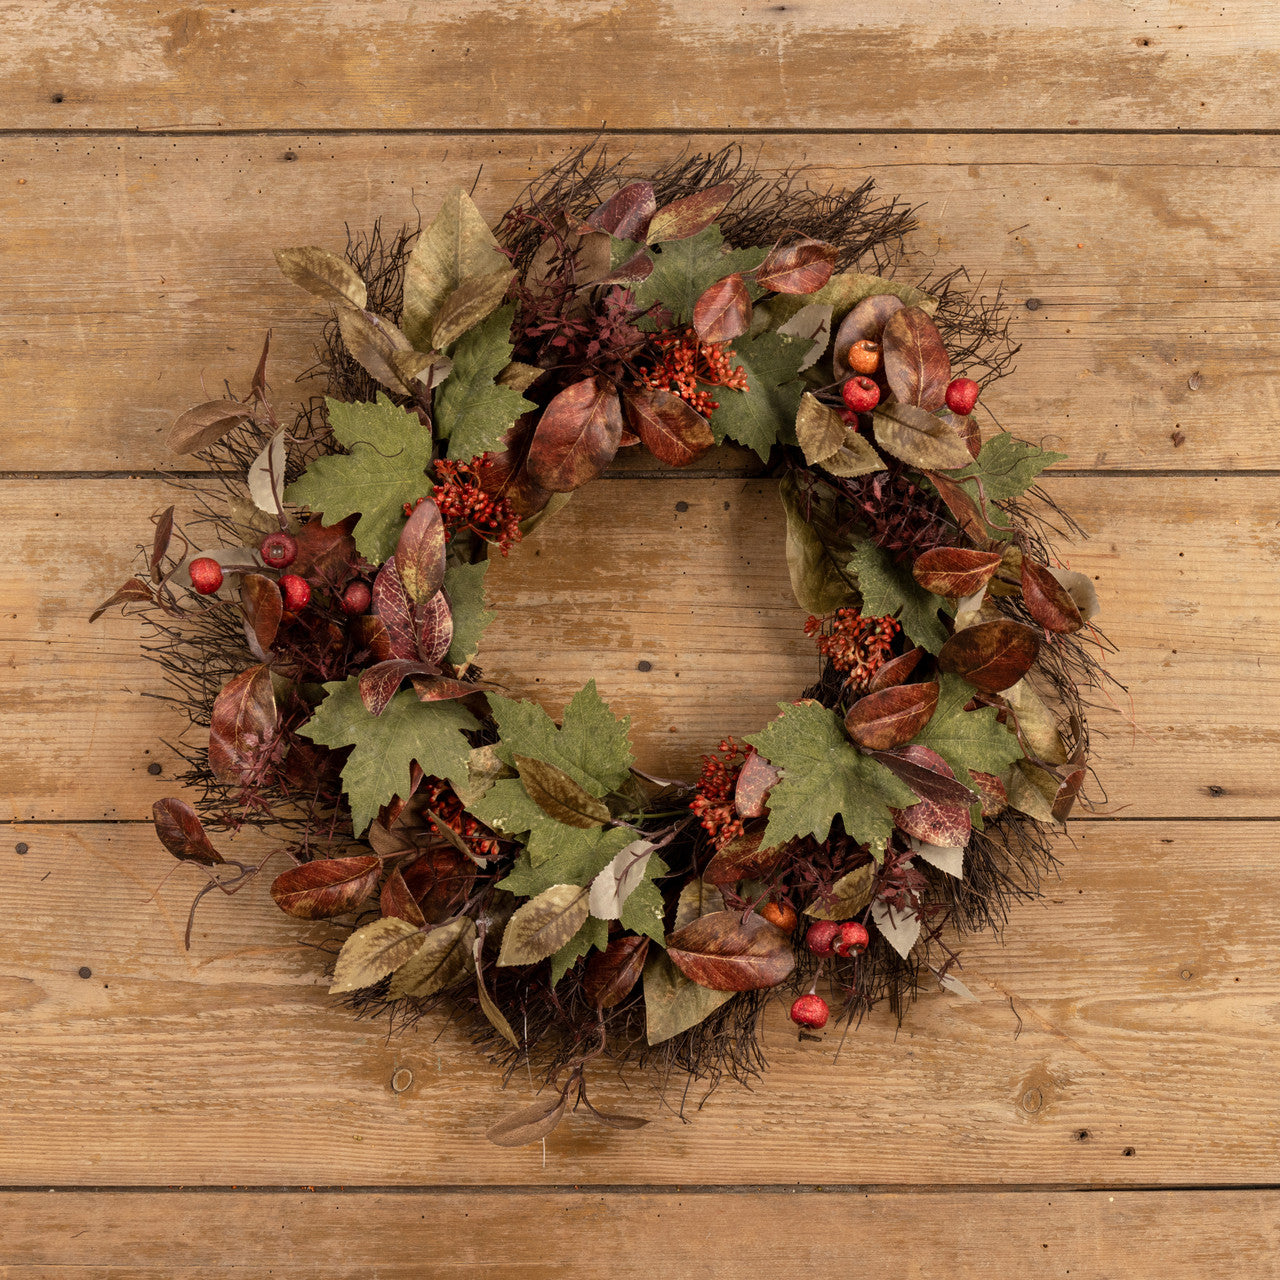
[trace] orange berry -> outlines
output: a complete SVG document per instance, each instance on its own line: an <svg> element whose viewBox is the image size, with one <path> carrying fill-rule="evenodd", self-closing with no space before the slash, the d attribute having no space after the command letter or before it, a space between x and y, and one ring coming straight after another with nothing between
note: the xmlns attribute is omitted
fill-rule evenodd
<svg viewBox="0 0 1280 1280"><path fill-rule="evenodd" d="M852 370L859 374L873 374L881 365L881 345L871 340L865 339L852 343L847 355L847 362Z"/></svg>
<svg viewBox="0 0 1280 1280"><path fill-rule="evenodd" d="M790 933L796 928L798 917L796 911L789 904L773 901L769 901L760 910L760 915L774 925L785 932Z"/></svg>

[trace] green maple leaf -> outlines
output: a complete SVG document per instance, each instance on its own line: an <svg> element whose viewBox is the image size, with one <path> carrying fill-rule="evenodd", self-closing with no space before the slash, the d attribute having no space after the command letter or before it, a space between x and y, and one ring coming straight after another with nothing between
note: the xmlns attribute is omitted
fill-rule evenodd
<svg viewBox="0 0 1280 1280"><path fill-rule="evenodd" d="M738 339L733 344L734 361L746 371L748 387L746 392L722 387L710 388L720 407L711 413L710 424L718 444L729 437L754 449L766 462L774 442L792 433L804 386L797 376L810 343L766 330L755 337Z"/></svg>
<svg viewBox="0 0 1280 1280"><path fill-rule="evenodd" d="M868 844L879 858L894 828L890 809L908 807L918 799L908 787L876 761L854 749L835 713L816 703L782 704L783 715L746 740L783 774L769 795L770 814L764 837L764 846L778 845L792 838L812 835L820 841L827 839L834 816L840 815L847 833L860 843Z"/></svg>
<svg viewBox="0 0 1280 1280"><path fill-rule="evenodd" d="M578 959L593 949L604 950L608 947L608 922L589 916L573 937L551 957L551 986L555 986Z"/></svg>
<svg viewBox="0 0 1280 1280"><path fill-rule="evenodd" d="M862 600L862 615L869 617L896 616L908 637L916 644L936 655L949 637L946 629L938 618L938 609L952 611L946 599L920 588L908 566L894 564L889 555L869 541L859 546L847 565L847 574L856 579Z"/></svg>
<svg viewBox="0 0 1280 1280"><path fill-rule="evenodd" d="M718 226L713 224L694 236L662 243L659 251L649 249L655 269L635 290L635 301L642 310L657 302L662 304L671 314L675 325L691 324L695 304L703 292L717 281L736 272L751 271L763 261L769 251L760 247L724 251L724 238ZM749 283L753 297L760 291Z"/></svg>
<svg viewBox="0 0 1280 1280"><path fill-rule="evenodd" d="M480 727L472 715L457 702L422 703L411 689L398 692L379 717L373 717L365 707L359 693L357 676L325 684L326 698L299 733L314 742L332 748L353 747L342 772L344 790L351 806L355 833L360 836L377 816L378 808L398 795L409 795L410 764L415 760L427 775L467 784L470 746L463 733Z"/></svg>
<svg viewBox="0 0 1280 1280"><path fill-rule="evenodd" d="M946 473L959 481L974 478L981 478L983 494L988 501L1003 501L1019 496L1029 488L1039 474L1053 464L1066 460L1068 455L1049 451L1001 431L983 443L977 460L964 470ZM976 500L978 496L976 484L966 484L966 488Z"/></svg>
<svg viewBox="0 0 1280 1280"><path fill-rule="evenodd" d="M582 847L564 849L540 865L535 865L528 851L518 855L509 873L498 887L517 895L531 897L556 884L570 884L586 887L609 863L618 853L636 838L634 829L623 827L591 830L585 834L592 839Z"/></svg>
<svg viewBox="0 0 1280 1280"><path fill-rule="evenodd" d="M655 857L651 857L646 876L631 892L623 904L620 913L620 922L624 928L634 933L647 936L661 945L665 943L665 930L664 925L665 905L661 891L654 881L656 877L667 873L667 866Z"/></svg>
<svg viewBox="0 0 1280 1280"><path fill-rule="evenodd" d="M476 655L483 632L496 616L494 612L487 610L483 585L489 561L483 560L475 564L460 564L448 566L445 573L444 588L449 601L453 620L453 634L446 660L457 666L470 662Z"/></svg>
<svg viewBox="0 0 1280 1280"><path fill-rule="evenodd" d="M494 379L510 361L513 348L509 338L515 306L506 305L457 339L452 351L453 368L435 396L435 423L438 434L449 441L448 458L465 461L489 451L501 450L505 433L522 414L536 407L512 388L495 384Z"/></svg>
<svg viewBox="0 0 1280 1280"><path fill-rule="evenodd" d="M335 438L348 452L318 457L286 492L286 501L317 511L328 526L359 512L360 516L353 533L357 549L371 563L380 564L394 553L404 520L403 507L430 493L433 486L425 471L432 461L432 436L416 416L394 405L381 391L375 403L348 404L331 399L326 400L329 423Z"/></svg>
<svg viewBox="0 0 1280 1280"><path fill-rule="evenodd" d="M940 692L937 707L929 722L913 741L932 749L950 765L958 781L972 788L970 770L974 769L999 776L1024 754L1015 735L998 722L996 708L984 707L971 711L963 710L976 691L959 676L948 673L940 677Z"/></svg>
<svg viewBox="0 0 1280 1280"><path fill-rule="evenodd" d="M469 808L472 814L487 825L505 834L525 837L525 843L534 866L541 866L560 855L588 853L597 847L602 828L576 828L560 822L546 814L529 795L520 779L503 779L496 782L483 797ZM555 879L552 883L568 883Z"/></svg>

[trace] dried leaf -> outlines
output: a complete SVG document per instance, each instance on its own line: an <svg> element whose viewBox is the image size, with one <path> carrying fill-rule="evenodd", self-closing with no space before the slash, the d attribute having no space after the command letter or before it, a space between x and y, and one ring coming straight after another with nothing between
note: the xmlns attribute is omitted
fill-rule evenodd
<svg viewBox="0 0 1280 1280"><path fill-rule="evenodd" d="M815 919L837 921L848 920L862 914L871 901L877 867L875 862L868 862L841 877L833 884L829 895L821 895L805 909L805 914Z"/></svg>
<svg viewBox="0 0 1280 1280"><path fill-rule="evenodd" d="M283 616L283 602L280 590L276 582L262 574L246 573L241 580L240 603L245 621L247 633L257 647L256 657L265 662L277 635Z"/></svg>
<svg viewBox="0 0 1280 1280"><path fill-rule="evenodd" d="M953 804L922 796L916 804L893 812L894 824L907 834L932 845L951 846L967 844L971 830L970 797L961 803ZM898 756L905 761L928 770L941 779L955 781L954 771L938 753L920 744L912 744L901 749Z"/></svg>
<svg viewBox="0 0 1280 1280"><path fill-rule="evenodd" d="M346 913L367 900L375 892L381 872L381 858L370 855L331 859L318 859L289 869L277 876L270 888L271 896L282 911L298 918L311 920L332 918Z"/></svg>
<svg viewBox="0 0 1280 1280"><path fill-rule="evenodd" d="M837 331L833 351L833 367L836 379L842 382L853 373L847 359L849 350L857 341L881 342L884 328L888 320L905 305L902 299L886 292L862 298L847 314Z"/></svg>
<svg viewBox="0 0 1280 1280"><path fill-rule="evenodd" d="M367 304L367 291L364 281L345 259L321 247L298 247L274 250L274 255L279 269L291 282L323 300L340 305L349 305L362 310Z"/></svg>
<svg viewBox="0 0 1280 1280"><path fill-rule="evenodd" d="M1010 771L1006 787L1009 807L1045 823L1054 823L1053 806L1058 796L1060 784L1054 776L1026 760L1017 760Z"/></svg>
<svg viewBox="0 0 1280 1280"><path fill-rule="evenodd" d="M796 436L806 462L811 466L820 464L837 452L845 443L849 430L841 415L833 408L820 402L812 393L807 392L802 396L795 423Z"/></svg>
<svg viewBox="0 0 1280 1280"><path fill-rule="evenodd" d="M1100 606L1095 586L1092 580L1085 574L1066 569L1050 568L1049 573L1066 589L1077 609L1083 622L1087 622L1097 614Z"/></svg>
<svg viewBox="0 0 1280 1280"><path fill-rule="evenodd" d="M375 578L372 590L372 612L384 626L393 656L403 659L417 661L418 651L411 603L398 573L393 555L381 568Z"/></svg>
<svg viewBox="0 0 1280 1280"><path fill-rule="evenodd" d="M945 990L952 992L964 1000L977 1003L978 999L966 985L959 979L949 974L939 975L939 985Z"/></svg>
<svg viewBox="0 0 1280 1280"><path fill-rule="evenodd" d="M869 441L856 432L850 430L842 447L821 462L820 467L833 475L844 478L854 478L887 469L886 464Z"/></svg>
<svg viewBox="0 0 1280 1280"><path fill-rule="evenodd" d="M516 1049L520 1049L520 1042L506 1017L491 998L485 986L480 965L482 942L478 937L474 944L473 953L475 957L478 1002L484 1015L499 1034Z"/></svg>
<svg viewBox="0 0 1280 1280"><path fill-rule="evenodd" d="M701 189L688 196L674 200L653 213L648 225L646 240L651 244L689 238L697 234L715 222L734 194L733 183L724 183Z"/></svg>
<svg viewBox="0 0 1280 1280"><path fill-rule="evenodd" d="M557 767L539 759L517 754L512 757L525 789L540 809L550 817L568 826L580 829L600 828L608 822L611 816L607 805L594 797L565 772Z"/></svg>
<svg viewBox="0 0 1280 1280"><path fill-rule="evenodd" d="M800 372L810 368L824 355L830 342L833 310L830 304L812 303L800 309L794 316L777 326L777 332L784 336L801 338L812 344L799 367ZM759 315L765 314L758 310Z"/></svg>
<svg viewBox="0 0 1280 1280"><path fill-rule="evenodd" d="M1039 652L1040 640L1034 629L1009 619L1001 619L988 622L982 622L958 632L947 641L937 657L941 670L957 674L983 693L995 693L1011 687L1032 667Z"/></svg>
<svg viewBox="0 0 1280 1280"><path fill-rule="evenodd" d="M704 878L691 880L682 889L678 899L674 920L673 931L679 931L698 917L725 910L725 905L723 895L720 889Z"/></svg>
<svg viewBox="0 0 1280 1280"><path fill-rule="evenodd" d="M735 785L734 806L739 817L749 820L766 815L768 794L781 778L780 771L755 751L751 749L740 771Z"/></svg>
<svg viewBox="0 0 1280 1280"><path fill-rule="evenodd" d="M594 1006L602 1010L613 1008L629 995L642 974L650 943L650 938L631 935L622 935L611 940L606 950L592 954L587 963L583 977L583 993Z"/></svg>
<svg viewBox="0 0 1280 1280"><path fill-rule="evenodd" d="M708 451L716 441L707 420L682 399L669 391L655 388L636 387L625 390L622 400L627 422L640 440L654 457L670 466L681 467L689 464Z"/></svg>
<svg viewBox="0 0 1280 1280"><path fill-rule="evenodd" d="M987 542L992 535L1002 533L1008 534L1010 527L997 521L993 513L994 509L980 496L975 498L971 489L976 490L976 483L968 487L960 485L942 473L935 470L926 470L926 474L957 521L962 531L977 544Z"/></svg>
<svg viewBox="0 0 1280 1280"><path fill-rule="evenodd" d="M493 686L475 682L471 682L436 676L422 676L413 678L412 684L421 702L453 701L490 690Z"/></svg>
<svg viewBox="0 0 1280 1280"><path fill-rule="evenodd" d="M252 406L228 400L216 400L193 407L179 416L170 429L167 439L168 448L180 455L196 453L214 444L237 425L252 418Z"/></svg>
<svg viewBox="0 0 1280 1280"><path fill-rule="evenodd" d="M353 932L346 941L336 961L333 982L329 989L329 994L340 994L372 986L410 960L425 943L427 935L399 917L382 917Z"/></svg>
<svg viewBox="0 0 1280 1280"><path fill-rule="evenodd" d="M440 512L434 500L426 499L415 507L399 536L395 554L396 571L409 600L417 604L428 600L439 592L443 584L446 564L446 537Z"/></svg>
<svg viewBox="0 0 1280 1280"><path fill-rule="evenodd" d="M438 591L427 600L418 604L414 612L418 653L423 662L434 665L442 661L448 653L453 640L454 632L453 614L444 591Z"/></svg>
<svg viewBox="0 0 1280 1280"><path fill-rule="evenodd" d="M437 675L437 667L416 660L392 659L371 665L360 671L358 681L360 697L368 711L375 716L380 716L392 699L405 679L412 675Z"/></svg>
<svg viewBox="0 0 1280 1280"><path fill-rule="evenodd" d="M1003 782L997 776L973 769L971 775L981 800L981 816L985 819L996 817L1008 806L1007 793Z"/></svg>
<svg viewBox="0 0 1280 1280"><path fill-rule="evenodd" d="M732 884L744 879L767 878L782 859L788 848L786 843L764 846L765 824L758 824L731 840L714 855L703 873L708 882L718 885Z"/></svg>
<svg viewBox="0 0 1280 1280"><path fill-rule="evenodd" d="M424 927L426 923L425 917L418 903L409 890L401 870L395 867L387 877L381 889L379 906L382 915L397 917L418 928ZM376 823L371 826L367 837L371 846L384 857L389 850L398 853L412 847L407 841L386 831L380 824Z"/></svg>
<svg viewBox="0 0 1280 1280"><path fill-rule="evenodd" d="M751 326L752 304L743 276L739 273L734 273L710 285L699 297L694 307L693 324L699 338L707 344L729 341L746 333Z"/></svg>
<svg viewBox="0 0 1280 1280"><path fill-rule="evenodd" d="M463 279L444 301L435 317L431 331L431 345L436 352L445 350L464 333L488 317L501 303L516 273L511 267L504 266L493 271Z"/></svg>
<svg viewBox="0 0 1280 1280"><path fill-rule="evenodd" d="M638 242L643 239L656 209L655 193L651 183L641 181L624 186L587 218L588 225L609 233L617 239Z"/></svg>
<svg viewBox="0 0 1280 1280"><path fill-rule="evenodd" d="M950 768L945 775L916 762L909 756L900 751L872 752L873 757L893 773L911 789L920 800L928 800L943 805L967 807L978 798L976 793L952 777Z"/></svg>
<svg viewBox="0 0 1280 1280"><path fill-rule="evenodd" d="M873 675L868 687L868 692L874 693L904 683L914 671L925 652L922 648L916 647L883 664Z"/></svg>
<svg viewBox="0 0 1280 1280"><path fill-rule="evenodd" d="M130 578L107 599L100 604L89 617L89 623L97 621L107 610L117 604L133 602L152 602L155 598L152 588L141 579L135 576Z"/></svg>
<svg viewBox="0 0 1280 1280"><path fill-rule="evenodd" d="M691 981L676 968L665 954L659 951L649 961L644 970L644 998L647 1040L651 1046L663 1043L703 1021L733 996L732 991L715 991Z"/></svg>
<svg viewBox="0 0 1280 1280"><path fill-rule="evenodd" d="M573 384L558 394L547 407L538 423L529 451L527 464L532 478L540 487L553 492L569 492L597 478L615 456L622 434L621 404L615 384L598 375Z"/></svg>
<svg viewBox="0 0 1280 1280"><path fill-rule="evenodd" d="M786 934L754 912L744 919L741 911L722 911L698 918L667 938L667 954L679 970L692 981L714 990L745 991L766 989L784 982L795 967L795 958Z"/></svg>
<svg viewBox="0 0 1280 1280"><path fill-rule="evenodd" d="M928 723L937 707L939 687L935 682L898 685L867 694L852 705L845 718L845 726L855 744L867 751L889 751L911 741Z"/></svg>
<svg viewBox="0 0 1280 1280"><path fill-rule="evenodd" d="M1029 681L1024 678L1004 690L1001 696L1012 712L1009 728L1016 727L1018 736L1028 755L1044 763L1055 765L1067 764L1068 755L1059 730L1057 719Z"/></svg>
<svg viewBox="0 0 1280 1280"><path fill-rule="evenodd" d="M786 557L793 593L798 604L809 613L821 617L831 613L854 600L855 594L836 560L827 550L816 532L806 519L796 484L790 476L785 476L778 488L786 516Z"/></svg>
<svg viewBox="0 0 1280 1280"><path fill-rule="evenodd" d="M589 890L589 910L591 915L602 920L619 920L626 901L646 877L649 862L655 843L645 839L637 839L624 847L592 881Z"/></svg>
<svg viewBox="0 0 1280 1280"><path fill-rule="evenodd" d="M882 899L877 899L871 904L872 918L878 929L898 954L903 958L907 958L921 931L921 920L919 915L912 910L891 907Z"/></svg>
<svg viewBox="0 0 1280 1280"><path fill-rule="evenodd" d="M153 821L157 835L164 847L177 859L212 866L224 863L225 859L212 844L196 812L188 803L177 798L163 798L153 804Z"/></svg>
<svg viewBox="0 0 1280 1280"><path fill-rule="evenodd" d="M405 381L395 367L395 359L398 353L410 353L414 348L408 337L389 320L367 311L344 308L339 310L337 318L340 334L348 352L376 381L391 390L402 393L414 390Z"/></svg>
<svg viewBox="0 0 1280 1280"><path fill-rule="evenodd" d="M908 403L890 402L876 408L873 415L873 425L876 443L887 452L916 468L930 471L964 466L971 460L967 448L953 428L932 413Z"/></svg>
<svg viewBox="0 0 1280 1280"><path fill-rule="evenodd" d="M278 717L270 669L260 663L236 675L221 690L213 703L207 760L210 770L219 781L235 787L247 784L254 775L264 749L276 730Z"/></svg>
<svg viewBox="0 0 1280 1280"><path fill-rule="evenodd" d="M589 1105L588 1114L598 1121L610 1127L622 1130L636 1130L646 1126L650 1121L646 1118L620 1113L610 1113L602 1112Z"/></svg>
<svg viewBox="0 0 1280 1280"><path fill-rule="evenodd" d="M814 239L806 238L771 251L756 272L756 282L762 288L779 294L809 295L823 287L832 276L838 252L836 246Z"/></svg>
<svg viewBox="0 0 1280 1280"><path fill-rule="evenodd" d="M437 352L407 351L396 349L388 357L388 364L406 388L414 392L420 390L413 385L418 382L425 388L435 389L445 382L454 367L452 359Z"/></svg>
<svg viewBox="0 0 1280 1280"><path fill-rule="evenodd" d="M413 957L396 971L388 992L391 998L410 997L425 1000L474 970L475 923L469 916L461 915L430 930L423 945Z"/></svg>
<svg viewBox="0 0 1280 1280"><path fill-rule="evenodd" d="M542 1140L554 1131L565 1115L568 1098L568 1091L557 1093L553 1090L545 1097L530 1105L503 1118L487 1131L486 1136L491 1143L504 1147L516 1147Z"/></svg>
<svg viewBox="0 0 1280 1280"><path fill-rule="evenodd" d="M1073 633L1083 626L1082 616L1070 594L1047 567L1024 556L1021 573L1022 594L1027 610L1033 619L1048 631L1056 633Z"/></svg>
<svg viewBox="0 0 1280 1280"><path fill-rule="evenodd" d="M170 505L155 518L156 524L151 555L148 564L153 580L158 583L160 579L160 566L170 545L174 522L174 506Z"/></svg>
<svg viewBox="0 0 1280 1280"><path fill-rule="evenodd" d="M909 836L908 841L913 853L945 873L957 879L963 879L964 846L942 846L925 842L913 836Z"/></svg>
<svg viewBox="0 0 1280 1280"><path fill-rule="evenodd" d="M926 313L918 307L903 307L888 319L881 336L885 378L898 400L931 412L944 407L947 387L951 379L950 361L937 327ZM964 461L954 465L967 465L972 458L964 445Z"/></svg>
<svg viewBox="0 0 1280 1280"><path fill-rule="evenodd" d="M1084 766L1082 750L1073 764L1077 766L1072 768L1060 785L1052 801L1051 810L1052 817L1056 822L1065 823L1083 786L1087 771Z"/></svg>
<svg viewBox="0 0 1280 1280"><path fill-rule="evenodd" d="M1001 553L954 547L939 547L923 552L914 562L912 572L918 584L926 590L938 595L953 598L968 597L982 590L1001 564Z"/></svg>
<svg viewBox="0 0 1280 1280"><path fill-rule="evenodd" d="M562 884L552 886L524 904L513 914L504 931L498 962L499 966L527 965L536 963L552 955L569 941L589 916L588 889L577 885Z"/></svg>

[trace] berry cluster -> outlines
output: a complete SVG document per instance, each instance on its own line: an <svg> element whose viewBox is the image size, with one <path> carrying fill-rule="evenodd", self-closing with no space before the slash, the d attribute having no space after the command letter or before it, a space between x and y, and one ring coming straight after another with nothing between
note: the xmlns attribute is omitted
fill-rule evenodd
<svg viewBox="0 0 1280 1280"><path fill-rule="evenodd" d="M492 831L470 815L448 781L432 777L424 780L422 791L430 829L437 834L442 834L436 816L453 830L472 850L479 858L492 858L500 853L500 844Z"/></svg>
<svg viewBox="0 0 1280 1280"><path fill-rule="evenodd" d="M695 795L690 804L690 811L699 818L703 827L711 836L714 846L718 850L743 832L743 824L736 811L734 800L736 784L747 755L747 749L730 736L719 744L719 754L704 754L702 771L695 789Z"/></svg>
<svg viewBox="0 0 1280 1280"><path fill-rule="evenodd" d="M863 692L875 673L886 661L895 638L901 631L901 625L892 617L863 617L855 608L840 608L826 620L810 616L805 625L805 634L815 638L819 652L830 659L834 668L849 673L848 682L855 692Z"/></svg>
<svg viewBox="0 0 1280 1280"><path fill-rule="evenodd" d="M657 335L653 340L663 355L653 369L640 375L640 385L673 392L703 416L708 417L720 405L709 392L699 389L698 384L724 387L745 392L749 390L745 368L733 365L734 354L729 342L703 343L692 328L673 330Z"/></svg>
<svg viewBox="0 0 1280 1280"><path fill-rule="evenodd" d="M505 497L496 497L487 493L481 488L477 471L471 464L440 459L434 465L439 478L431 496L440 511L449 538L461 529L469 529L487 542L497 545L505 557L510 547L521 539L518 517ZM413 509L406 503L406 516Z"/></svg>

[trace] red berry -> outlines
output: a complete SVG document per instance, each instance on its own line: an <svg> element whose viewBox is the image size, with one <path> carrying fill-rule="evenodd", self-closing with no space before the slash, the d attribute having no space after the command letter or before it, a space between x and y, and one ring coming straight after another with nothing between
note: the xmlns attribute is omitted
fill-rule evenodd
<svg viewBox="0 0 1280 1280"><path fill-rule="evenodd" d="M311 589L308 583L298 575L286 574L279 579L279 586L283 595L285 609L291 612L298 612L308 604L311 596Z"/></svg>
<svg viewBox="0 0 1280 1280"><path fill-rule="evenodd" d="M286 532L276 532L266 536L260 546L260 553L265 564L274 569L287 568L296 558L298 549L296 540Z"/></svg>
<svg viewBox="0 0 1280 1280"><path fill-rule="evenodd" d="M190 562L189 572L193 588L201 594L209 595L217 591L222 586L224 574L221 567L216 560L210 557L200 557Z"/></svg>
<svg viewBox="0 0 1280 1280"><path fill-rule="evenodd" d="M829 1009L826 1000L814 993L809 993L796 999L791 1007L790 1018L799 1026L817 1029L824 1027L828 1021Z"/></svg>
<svg viewBox="0 0 1280 1280"><path fill-rule="evenodd" d="M827 957L833 954L833 941L838 931L839 926L833 921L817 921L809 927L806 936L806 945L812 953L821 957Z"/></svg>
<svg viewBox="0 0 1280 1280"><path fill-rule="evenodd" d="M789 904L771 901L763 906L760 910L760 915L774 925L788 934L794 930L798 922L797 913Z"/></svg>
<svg viewBox="0 0 1280 1280"><path fill-rule="evenodd" d="M859 954L865 950L869 943L869 934L862 924L851 921L847 921L841 924L833 943L833 949L836 955L844 957Z"/></svg>
<svg viewBox="0 0 1280 1280"><path fill-rule="evenodd" d="M365 613L369 608L371 601L371 590L367 583L357 580L349 584L344 593L341 603L342 611L349 615L357 615Z"/></svg>
<svg viewBox="0 0 1280 1280"><path fill-rule="evenodd" d="M843 384L842 395L845 405L854 412L869 412L879 403L880 395L879 387L871 378L864 375L853 376Z"/></svg>
<svg viewBox="0 0 1280 1280"><path fill-rule="evenodd" d="M966 416L971 413L978 399L980 389L977 383L970 378L960 377L951 381L947 388L945 398L947 407L954 413L961 416Z"/></svg>

